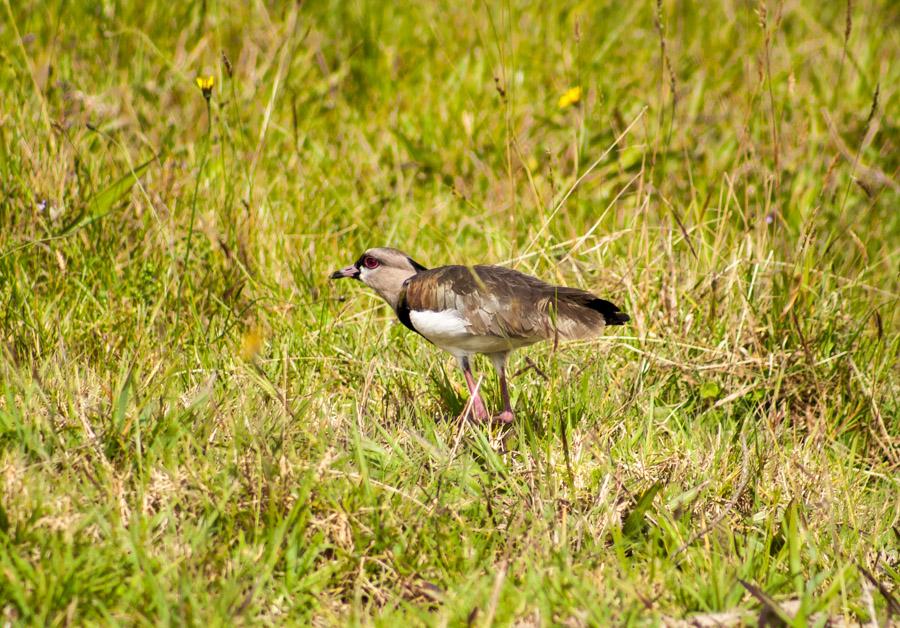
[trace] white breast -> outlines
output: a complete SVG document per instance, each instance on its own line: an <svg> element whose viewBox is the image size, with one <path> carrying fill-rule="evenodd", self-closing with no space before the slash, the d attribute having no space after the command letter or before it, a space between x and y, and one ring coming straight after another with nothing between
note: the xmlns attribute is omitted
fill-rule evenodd
<svg viewBox="0 0 900 628"><path fill-rule="evenodd" d="M440 340L454 341L469 336L465 319L456 310L430 311L410 311L410 320L417 331L436 344L441 345Z"/></svg>
<svg viewBox="0 0 900 628"><path fill-rule="evenodd" d="M467 322L457 310L443 310L441 311L410 311L410 320L414 328L425 337L439 347L455 355L477 353L489 353L504 352L516 348L532 344L537 339L512 339L495 336L488 336L476 335L469 331Z"/></svg>

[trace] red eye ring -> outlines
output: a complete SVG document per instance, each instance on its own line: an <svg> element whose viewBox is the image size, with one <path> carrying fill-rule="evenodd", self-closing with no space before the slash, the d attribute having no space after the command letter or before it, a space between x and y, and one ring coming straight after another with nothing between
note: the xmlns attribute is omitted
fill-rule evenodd
<svg viewBox="0 0 900 628"><path fill-rule="evenodd" d="M380 262L375 258L370 256L366 256L363 261L364 266L369 269L374 269L380 266Z"/></svg>

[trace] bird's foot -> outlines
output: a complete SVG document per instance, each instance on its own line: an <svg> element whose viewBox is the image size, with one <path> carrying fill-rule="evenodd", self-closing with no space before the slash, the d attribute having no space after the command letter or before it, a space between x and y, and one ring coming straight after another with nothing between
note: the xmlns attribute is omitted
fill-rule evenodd
<svg viewBox="0 0 900 628"><path fill-rule="evenodd" d="M494 423L499 424L506 425L511 423L514 421L515 417L514 413L510 410L506 410L496 415L492 419Z"/></svg>
<svg viewBox="0 0 900 628"><path fill-rule="evenodd" d="M472 401L469 411L470 418L476 422L483 423L489 422L491 420L491 416L480 397L475 397Z"/></svg>

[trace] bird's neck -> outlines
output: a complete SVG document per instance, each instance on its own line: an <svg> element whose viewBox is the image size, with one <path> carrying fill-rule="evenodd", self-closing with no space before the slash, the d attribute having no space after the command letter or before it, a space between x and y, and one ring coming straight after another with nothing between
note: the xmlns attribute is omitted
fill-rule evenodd
<svg viewBox="0 0 900 628"><path fill-rule="evenodd" d="M370 283L371 288L396 311L400 295L403 288L403 283L410 277L416 274L415 270L390 269L389 273L384 272L380 273L377 281Z"/></svg>

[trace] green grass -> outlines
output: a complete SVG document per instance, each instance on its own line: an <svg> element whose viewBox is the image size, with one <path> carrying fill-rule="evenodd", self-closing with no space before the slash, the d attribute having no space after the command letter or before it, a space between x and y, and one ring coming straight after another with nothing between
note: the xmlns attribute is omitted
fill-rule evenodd
<svg viewBox="0 0 900 628"><path fill-rule="evenodd" d="M839 2L448 3L318 2L0 0L0 582L0 621L5 624L129 623L508 624L660 624L718 612L727 624L753 623L762 610L802 625L832 620L885 622L900 593L900 276L900 7L873 0ZM367 247L399 246L424 264L498 263L595 292L621 306L633 320L596 341L523 350L511 365L518 420L508 434L456 421L467 395L451 359L406 330L363 286L326 279ZM487 361L477 361L491 406L500 395ZM573 85L584 89L580 103L560 110L558 98ZM208 74L216 78L208 106L194 80Z"/></svg>

